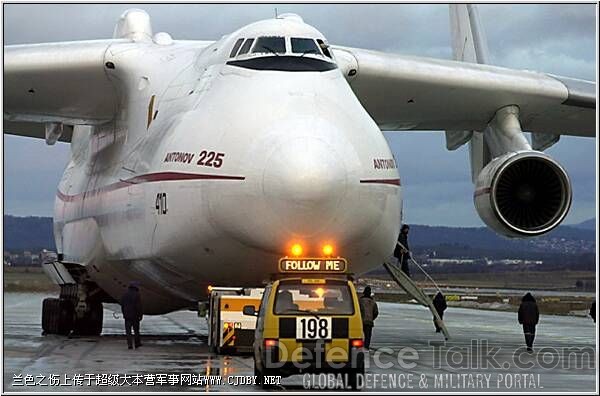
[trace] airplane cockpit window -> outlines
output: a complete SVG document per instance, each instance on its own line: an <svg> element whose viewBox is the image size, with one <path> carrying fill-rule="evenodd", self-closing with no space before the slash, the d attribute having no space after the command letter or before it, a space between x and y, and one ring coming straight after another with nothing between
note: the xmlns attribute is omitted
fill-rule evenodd
<svg viewBox="0 0 600 396"><path fill-rule="evenodd" d="M244 40L243 38L239 38L234 45L230 54L230 56L231 58L235 56L237 53Z"/></svg>
<svg viewBox="0 0 600 396"><path fill-rule="evenodd" d="M331 54L328 48L328 46L323 40L319 39L317 39L317 42L322 51L324 55L330 58L332 58Z"/></svg>
<svg viewBox="0 0 600 396"><path fill-rule="evenodd" d="M255 70L283 71L288 72L322 72L336 69L337 65L333 62L325 57L330 52L325 53L321 51L326 49L326 44L320 45L315 39L309 38L299 38L295 37L289 38L277 36L262 36L254 40L249 38L244 42L235 59L228 61L227 65L240 67ZM249 49L251 53L248 54Z"/></svg>
<svg viewBox="0 0 600 396"><path fill-rule="evenodd" d="M321 52L315 41L313 39L303 38L291 38L291 45L293 53L299 53L304 55L309 54L321 55Z"/></svg>
<svg viewBox="0 0 600 396"><path fill-rule="evenodd" d="M241 55L248 53L254 41L254 40L252 37L251 39L247 39L244 43L238 54L238 56Z"/></svg>
<svg viewBox="0 0 600 396"><path fill-rule="evenodd" d="M285 37L278 37L272 36L270 37L259 37L256 41L256 43L251 53L264 53L283 54L286 52Z"/></svg>

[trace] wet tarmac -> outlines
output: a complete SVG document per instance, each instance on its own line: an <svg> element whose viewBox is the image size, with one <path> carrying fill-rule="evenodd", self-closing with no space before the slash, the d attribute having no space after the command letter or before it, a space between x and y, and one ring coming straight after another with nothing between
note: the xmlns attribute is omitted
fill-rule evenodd
<svg viewBox="0 0 600 396"><path fill-rule="evenodd" d="M517 323L515 313L453 308L446 310L445 320L452 337L448 342L434 331L429 311L419 305L380 303L380 316L376 322L367 370L362 384L370 391L427 391L432 392L497 391L596 392L596 326L590 318L559 316L542 316L532 355L524 351L522 330ZM4 297L4 391L114 391L231 391L240 392L261 390L257 386L232 384L254 374L252 356L218 356L209 352L206 343L206 322L194 312L183 311L161 316L146 316L142 322L143 346L136 350L128 350L124 336L122 319L105 309L103 336L96 337L78 337L42 336L40 323L42 294L6 293ZM283 380L274 390L303 391L307 385L314 389L340 384L335 377L315 376L294 376Z"/></svg>

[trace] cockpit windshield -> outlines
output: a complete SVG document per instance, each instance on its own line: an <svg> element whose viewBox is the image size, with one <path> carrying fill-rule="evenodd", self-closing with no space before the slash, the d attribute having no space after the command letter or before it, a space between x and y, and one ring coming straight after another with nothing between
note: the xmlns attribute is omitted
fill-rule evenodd
<svg viewBox="0 0 600 396"><path fill-rule="evenodd" d="M286 52L285 37L259 37L256 41L252 53L264 53L283 54Z"/></svg>
<svg viewBox="0 0 600 396"><path fill-rule="evenodd" d="M238 56L241 55L248 53L254 41L254 39L247 39L244 43L238 55Z"/></svg>
<svg viewBox="0 0 600 396"><path fill-rule="evenodd" d="M312 38L294 37L289 38L278 36L262 36L255 39L251 38L239 39L233 46L230 57L234 58L226 63L230 65L255 70L283 71L292 72L322 72L337 69L336 65L332 60L326 46L322 40L316 40Z"/></svg>
<svg viewBox="0 0 600 396"><path fill-rule="evenodd" d="M320 55L321 53L316 43L313 39L303 38L291 38L291 42L292 52L294 53L307 54L311 54Z"/></svg>

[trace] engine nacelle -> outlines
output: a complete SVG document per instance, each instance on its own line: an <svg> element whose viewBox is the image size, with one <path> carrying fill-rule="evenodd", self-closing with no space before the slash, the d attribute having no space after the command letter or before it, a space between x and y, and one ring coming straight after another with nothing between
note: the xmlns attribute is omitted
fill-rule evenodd
<svg viewBox="0 0 600 396"><path fill-rule="evenodd" d="M541 152L533 151L521 151L503 155L490 162L479 174L474 195L475 206L481 219L491 228L501 234L511 237L529 237L544 234L559 225L568 213L571 204L572 190L569 178L563 167L550 157Z"/></svg>

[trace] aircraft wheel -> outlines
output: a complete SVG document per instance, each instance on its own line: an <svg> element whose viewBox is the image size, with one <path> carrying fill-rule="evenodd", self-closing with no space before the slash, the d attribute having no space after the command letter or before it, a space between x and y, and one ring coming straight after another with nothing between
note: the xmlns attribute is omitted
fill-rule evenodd
<svg viewBox="0 0 600 396"><path fill-rule="evenodd" d="M102 331L103 323L103 308L102 303L98 302L90 303L90 309L83 318L76 319L74 327L74 333L78 335L95 336L100 335Z"/></svg>
<svg viewBox="0 0 600 396"><path fill-rule="evenodd" d="M72 305L69 301L56 298L47 298L43 300L42 311L42 327L44 334L51 334L68 335L72 329L73 319L73 309Z"/></svg>
<svg viewBox="0 0 600 396"><path fill-rule="evenodd" d="M59 300L56 298L47 298L43 300L42 307L42 324L43 334L56 334L58 330L58 304Z"/></svg>

